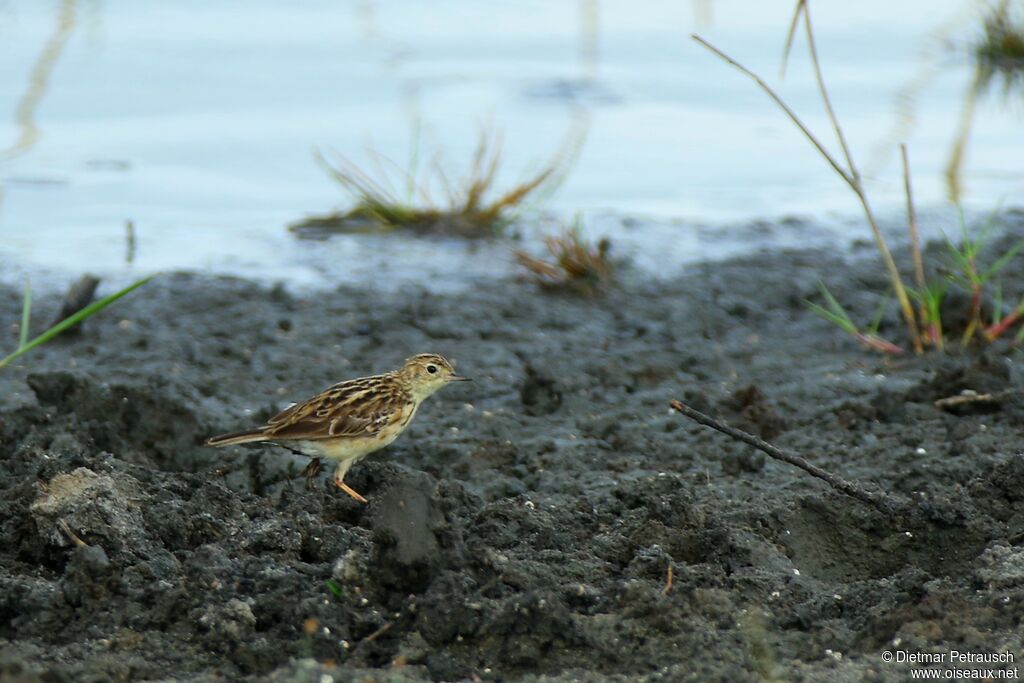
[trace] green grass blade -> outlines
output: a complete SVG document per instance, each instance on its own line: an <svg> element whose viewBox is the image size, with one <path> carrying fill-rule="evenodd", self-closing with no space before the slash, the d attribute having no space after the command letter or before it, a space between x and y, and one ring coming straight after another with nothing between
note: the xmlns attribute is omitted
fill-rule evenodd
<svg viewBox="0 0 1024 683"><path fill-rule="evenodd" d="M55 325L25 344L19 347L15 352L0 360L0 368L4 367L23 354L49 341L67 329L90 317L126 295L150 281L156 275L152 275L138 281L119 291L95 302Z"/></svg>
<svg viewBox="0 0 1024 683"><path fill-rule="evenodd" d="M823 283L819 283L819 287L828 304L828 308L838 317L844 320L852 330L856 330L856 327L843 307L835 298Z"/></svg>
<svg viewBox="0 0 1024 683"><path fill-rule="evenodd" d="M833 296L823 283L819 283L819 288L826 302L827 306L822 306L810 301L805 302L812 311L836 325L848 333L854 335L859 333L858 329L844 309Z"/></svg>
<svg viewBox="0 0 1024 683"><path fill-rule="evenodd" d="M1024 248L1024 240L1019 241L998 259L994 262L992 266L983 273L982 277L987 280L1000 271Z"/></svg>
<svg viewBox="0 0 1024 683"><path fill-rule="evenodd" d="M324 583L328 590L333 594L336 599L341 600L344 598L344 594L342 588L336 583L332 579L327 579Z"/></svg>
<svg viewBox="0 0 1024 683"><path fill-rule="evenodd" d="M32 292L30 280L26 280L23 300L23 304L19 337L18 349L25 347L28 342L29 327L31 318Z"/></svg>
<svg viewBox="0 0 1024 683"><path fill-rule="evenodd" d="M868 333L872 335L877 335L883 316L890 300L888 294L881 299L881 300L873 318L868 328Z"/></svg>
<svg viewBox="0 0 1024 683"><path fill-rule="evenodd" d="M943 235L948 252L953 262L954 267L960 273L951 273L949 277L954 281L965 286L969 286L980 283L980 279L975 270L973 258L970 254L969 246L958 246L951 240L947 236Z"/></svg>

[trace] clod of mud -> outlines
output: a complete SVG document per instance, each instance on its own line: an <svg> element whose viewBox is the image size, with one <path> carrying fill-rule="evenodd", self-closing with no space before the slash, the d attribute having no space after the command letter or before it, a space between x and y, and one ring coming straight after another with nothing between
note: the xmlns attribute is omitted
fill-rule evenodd
<svg viewBox="0 0 1024 683"><path fill-rule="evenodd" d="M387 484L387 489L375 498L370 514L369 526L372 531L375 551L370 563L377 568L376 581L389 590L396 590L415 593L425 589L443 566L461 564L463 552L460 534L450 527L440 501L437 483L428 475L421 473L404 473Z"/></svg>
<svg viewBox="0 0 1024 683"><path fill-rule="evenodd" d="M133 483L115 480L112 476L101 475L81 466L68 474L58 474L49 481L41 484L39 497L30 505L29 510L39 532L39 539L45 547L66 548L76 543L96 543L116 554L149 554L153 548L153 540L147 536L141 506L146 496Z"/></svg>

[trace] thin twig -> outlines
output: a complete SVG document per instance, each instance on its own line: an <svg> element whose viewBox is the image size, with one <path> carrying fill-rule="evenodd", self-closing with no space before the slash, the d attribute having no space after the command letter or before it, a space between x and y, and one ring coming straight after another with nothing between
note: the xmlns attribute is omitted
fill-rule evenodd
<svg viewBox="0 0 1024 683"><path fill-rule="evenodd" d="M790 464L827 483L836 490L871 506L888 516L898 516L907 511L906 506L886 494L870 492L860 485L828 472L810 463L800 456L784 451L757 437L741 430L729 426L676 400L672 400L670 405L674 410L699 423L712 428L738 440L743 441L773 458Z"/></svg>
<svg viewBox="0 0 1024 683"><path fill-rule="evenodd" d="M922 254L920 244L918 227L913 200L910 165L909 164L907 147L905 143L901 143L900 146L903 170L907 210L908 226L911 239L912 253L916 286L923 295L926 285Z"/></svg>
<svg viewBox="0 0 1024 683"><path fill-rule="evenodd" d="M933 406L941 410L948 410L968 405L981 404L986 404L990 405L999 403L1006 400L1021 390L1015 389L1008 389L1002 391L982 394L966 391L960 394L939 399L933 402Z"/></svg>
<svg viewBox="0 0 1024 683"><path fill-rule="evenodd" d="M73 543L78 547L86 547L89 545L82 540L79 536L72 531L69 524L63 519L58 519L58 526Z"/></svg>
<svg viewBox="0 0 1024 683"><path fill-rule="evenodd" d="M914 311L894 260L881 233L869 204L866 193L862 189L857 191L857 195L860 200L877 246L890 277L890 281L898 300L916 353L920 354L924 351L921 336Z"/></svg>
<svg viewBox="0 0 1024 683"><path fill-rule="evenodd" d="M386 622L385 624L369 635L365 638L364 638L362 642L372 642L374 641L386 633L394 626L394 622Z"/></svg>
<svg viewBox="0 0 1024 683"><path fill-rule="evenodd" d="M818 57L809 10L809 1L801 0L808 45L816 80L823 103L846 160L849 173L859 186L861 183L861 178L855 164L844 134L829 97Z"/></svg>
<svg viewBox="0 0 1024 683"><path fill-rule="evenodd" d="M859 171L855 163L842 128L829 97L819 60L812 25L808 0L801 0L808 45L815 76L821 97L847 163L848 175L853 179L854 190L861 202L878 248L889 274L912 338L912 342L917 353L922 353L923 347L914 311L906 292L897 268L886 243L878 227L871 210Z"/></svg>
<svg viewBox="0 0 1024 683"><path fill-rule="evenodd" d="M797 1L787 34L783 52L780 76L784 78L789 57L794 40L800 16L802 12L805 0L797 0Z"/></svg>
<svg viewBox="0 0 1024 683"><path fill-rule="evenodd" d="M787 115L839 175L856 191L854 180L838 163L823 145L806 126L798 116L771 87L752 71L735 60L697 34L691 34L692 39L699 43L735 68L743 73L756 82L765 92Z"/></svg>

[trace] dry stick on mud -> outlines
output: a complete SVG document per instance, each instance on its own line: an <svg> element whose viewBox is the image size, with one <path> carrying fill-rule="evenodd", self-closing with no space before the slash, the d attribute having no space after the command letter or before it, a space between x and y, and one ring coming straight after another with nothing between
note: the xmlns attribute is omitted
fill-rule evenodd
<svg viewBox="0 0 1024 683"><path fill-rule="evenodd" d="M66 294L60 311L51 326L55 326L77 313L92 303L95 297L95 293L101 280L93 275L86 274L70 286ZM64 334L77 334L81 332L81 324L69 328Z"/></svg>
<svg viewBox="0 0 1024 683"><path fill-rule="evenodd" d="M676 400L672 400L670 404L674 410L695 421L755 447L773 458L792 465L827 483L836 490L871 506L889 516L899 516L908 511L907 506L883 493L872 493L860 485L828 472L810 463L800 456L784 451L757 437L741 430L729 426Z"/></svg>
<svg viewBox="0 0 1024 683"><path fill-rule="evenodd" d="M861 205L900 306L916 352L921 354L923 347L915 314L895 262L876 221L861 177L851 155L843 133L828 96L818 60L807 4L805 0L798 3L798 11L803 13L817 83L829 117L840 143L848 168L843 168L840 164L781 97L758 75L696 34L692 34L692 38L724 61L754 81L784 112L855 194Z"/></svg>

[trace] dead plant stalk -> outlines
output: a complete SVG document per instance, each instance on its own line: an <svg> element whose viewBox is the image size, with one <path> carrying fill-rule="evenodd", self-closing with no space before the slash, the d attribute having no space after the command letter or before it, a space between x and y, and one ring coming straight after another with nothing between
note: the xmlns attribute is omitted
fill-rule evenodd
<svg viewBox="0 0 1024 683"><path fill-rule="evenodd" d="M841 147L848 167L843 167L810 130L788 104L758 75L698 35L692 33L692 38L721 59L751 79L776 103L855 194L861 205L901 308L902 313L916 352L921 354L923 347L914 310L895 262L875 219L861 177L850 152L841 126L831 104L821 70L813 34L807 0L800 0L796 14L803 14L813 66L818 87L828 115Z"/></svg>
<svg viewBox="0 0 1024 683"><path fill-rule="evenodd" d="M869 505L887 516L895 517L904 514L907 509L906 505L883 492L869 491L859 483L853 482L813 465L801 456L783 450L760 438L726 424L690 407L678 400L673 400L669 403L673 409L692 420L750 445L777 460L790 464L823 481L837 491Z"/></svg>

